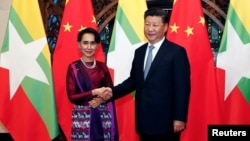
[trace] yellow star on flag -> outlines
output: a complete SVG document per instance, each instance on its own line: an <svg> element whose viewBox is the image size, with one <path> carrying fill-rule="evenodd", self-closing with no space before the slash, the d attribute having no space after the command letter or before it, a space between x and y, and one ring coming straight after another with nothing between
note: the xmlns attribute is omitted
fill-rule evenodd
<svg viewBox="0 0 250 141"><path fill-rule="evenodd" d="M83 26L81 25L79 30L77 31L80 31L86 28L86 26Z"/></svg>
<svg viewBox="0 0 250 141"><path fill-rule="evenodd" d="M201 23L204 27L205 21L204 17L201 17L200 15L200 19L199 23Z"/></svg>
<svg viewBox="0 0 250 141"><path fill-rule="evenodd" d="M184 31L187 33L187 37L188 36L192 34L193 36L194 32L193 34L193 28L192 28L188 26L186 30Z"/></svg>
<svg viewBox="0 0 250 141"><path fill-rule="evenodd" d="M171 34L173 32L177 33L178 28L180 27L175 24L177 23L174 23L171 27L170 25L171 30Z"/></svg>
<svg viewBox="0 0 250 141"><path fill-rule="evenodd" d="M91 18L93 18L92 21L92 23L96 23L96 20L94 16Z"/></svg>
<svg viewBox="0 0 250 141"><path fill-rule="evenodd" d="M174 3L175 4L177 0L174 0L173 4Z"/></svg>
<svg viewBox="0 0 250 141"><path fill-rule="evenodd" d="M69 31L70 33L72 25L68 24L70 23L68 21L66 25L62 25L64 26L64 31Z"/></svg>

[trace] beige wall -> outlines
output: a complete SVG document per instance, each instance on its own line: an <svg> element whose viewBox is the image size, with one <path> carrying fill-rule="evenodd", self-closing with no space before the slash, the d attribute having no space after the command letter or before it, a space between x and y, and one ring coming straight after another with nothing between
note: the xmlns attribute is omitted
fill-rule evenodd
<svg viewBox="0 0 250 141"><path fill-rule="evenodd" d="M1 0L0 9L0 22L1 20L0 25L0 51L2 47L2 44L5 32L8 19L9 11L11 3L11 0ZM0 120L0 133L2 133L7 132L3 125L2 124Z"/></svg>
<svg viewBox="0 0 250 141"><path fill-rule="evenodd" d="M1 30L0 35L0 48L1 50L3 38L5 33L6 26L9 14L10 4L11 6L11 0L1 0L0 9L0 22L1 20L0 25L0 32Z"/></svg>

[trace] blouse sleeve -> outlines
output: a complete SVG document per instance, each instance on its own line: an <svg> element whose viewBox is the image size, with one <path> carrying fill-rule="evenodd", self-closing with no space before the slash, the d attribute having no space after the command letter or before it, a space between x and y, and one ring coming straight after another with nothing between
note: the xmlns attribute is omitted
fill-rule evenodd
<svg viewBox="0 0 250 141"><path fill-rule="evenodd" d="M112 88L113 86L113 81L108 68L105 64L103 67L105 74L105 87L109 87ZM107 102L113 101L112 97L110 100L106 101Z"/></svg>
<svg viewBox="0 0 250 141"><path fill-rule="evenodd" d="M105 83L106 87L111 87L112 89L113 85L113 82L109 71L107 66L105 64L103 68L105 72Z"/></svg>
<svg viewBox="0 0 250 141"><path fill-rule="evenodd" d="M67 71L66 80L66 86L68 98L69 98L70 102L75 103L83 103L87 102L93 98L92 91L90 90L91 91L81 92L81 91L77 84L75 75L74 74L73 70L70 64Z"/></svg>

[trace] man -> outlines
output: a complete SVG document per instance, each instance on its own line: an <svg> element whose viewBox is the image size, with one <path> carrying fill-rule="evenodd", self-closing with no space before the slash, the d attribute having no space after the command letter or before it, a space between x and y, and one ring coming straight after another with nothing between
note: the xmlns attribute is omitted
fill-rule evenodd
<svg viewBox="0 0 250 141"><path fill-rule="evenodd" d="M120 84L112 88L112 97L116 99L136 90L135 98L136 130L139 135L140 141L174 141L179 140L180 132L184 130L187 118L187 114L190 91L190 67L187 55L185 49L167 40L165 35L168 27L168 20L167 13L163 10L159 8L152 8L145 11L144 18L144 33L149 42L135 50L130 76ZM147 57L151 58L152 62L147 74ZM105 96L100 94L99 96L105 99ZM153 48L151 52L149 48ZM106 95L108 90L106 89Z"/></svg>

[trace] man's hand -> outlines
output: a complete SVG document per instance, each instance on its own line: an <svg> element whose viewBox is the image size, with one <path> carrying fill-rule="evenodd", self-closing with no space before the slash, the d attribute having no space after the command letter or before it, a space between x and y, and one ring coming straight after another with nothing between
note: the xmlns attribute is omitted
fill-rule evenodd
<svg viewBox="0 0 250 141"><path fill-rule="evenodd" d="M102 88L97 88L92 90L92 95L98 95L104 93L105 89L105 87L100 87Z"/></svg>
<svg viewBox="0 0 250 141"><path fill-rule="evenodd" d="M92 90L92 95L94 95L100 98L104 101L105 101L109 100L112 96L112 89L108 87L100 87L102 88L97 88Z"/></svg>
<svg viewBox="0 0 250 141"><path fill-rule="evenodd" d="M173 124L174 128L174 132L180 132L184 130L185 128L185 122L176 120L174 120Z"/></svg>
<svg viewBox="0 0 250 141"><path fill-rule="evenodd" d="M98 97L102 99L104 101L105 101L109 100L112 96L112 89L108 87L103 88L105 89L103 92L103 93L98 94Z"/></svg>

